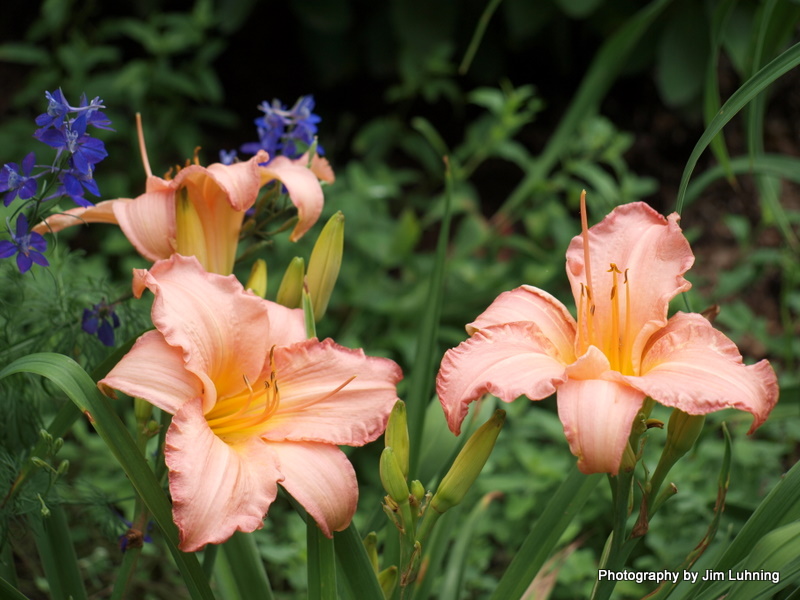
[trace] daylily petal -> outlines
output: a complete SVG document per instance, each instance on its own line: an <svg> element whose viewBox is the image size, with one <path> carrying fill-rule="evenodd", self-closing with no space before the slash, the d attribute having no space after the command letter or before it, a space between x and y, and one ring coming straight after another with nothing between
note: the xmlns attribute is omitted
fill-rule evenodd
<svg viewBox="0 0 800 600"><path fill-rule="evenodd" d="M469 404L489 393L506 402L511 402L522 394L535 401L551 395L566 380L565 369L566 363L554 345L534 323L516 322L479 330L472 337L445 353L437 379L437 391L451 430L458 435Z"/></svg>
<svg viewBox="0 0 800 600"><path fill-rule="evenodd" d="M596 308L594 323L597 337L604 350L619 342L612 340L612 291L613 277L608 271L612 263L621 271L616 292L620 326L624 328L623 336L631 336L629 347L635 373L645 343L652 333L665 324L669 301L679 293L688 290L692 285L682 277L695 260L690 248L678 225L679 217L675 212L666 219L643 202L620 205L599 223L589 229L589 247L592 281L589 285ZM573 239L567 251L567 270L576 304L581 304L581 284L586 284L583 237L579 235ZM627 275L631 306L626 307L627 295L623 279Z"/></svg>
<svg viewBox="0 0 800 600"><path fill-rule="evenodd" d="M162 189L143 194L135 199L123 203L117 202L113 207L116 218L124 234L142 256L153 262L167 258L175 252L175 240L176 232L174 191L169 189Z"/></svg>
<svg viewBox="0 0 800 600"><path fill-rule="evenodd" d="M278 469L278 460L272 447L255 436L235 446L230 446L212 433L205 420L200 399L186 403L174 416L166 437L165 457L168 468L174 519L180 533L180 549L187 552L195 551L210 543L220 543L226 540L236 531L250 532L261 528L264 517L277 494L277 483L283 478Z"/></svg>
<svg viewBox="0 0 800 600"><path fill-rule="evenodd" d="M275 352L275 365L281 400L277 410L266 423L261 435L270 441L293 440L359 446L375 439L384 431L389 414L397 400L396 385L402 377L401 369L393 361L383 358L365 356L364 351L345 348L328 339L322 342L311 339L286 347L276 347Z"/></svg>
<svg viewBox="0 0 800 600"><path fill-rule="evenodd" d="M258 165L267 161L269 157L266 151L261 150L247 161L225 165L218 163L211 164L205 170L212 176L216 183L224 192L231 207L242 213L252 207L256 200L261 186L262 172L265 168ZM180 184L183 171L176 175L176 183Z"/></svg>
<svg viewBox="0 0 800 600"><path fill-rule="evenodd" d="M101 390L110 397L114 397L113 390L119 390L130 396L142 398L170 414L175 414L187 401L203 396L203 385L199 378L185 368L182 350L168 345L162 334L157 331L149 331L142 335L130 350L98 384Z"/></svg>
<svg viewBox="0 0 800 600"><path fill-rule="evenodd" d="M678 313L671 318L667 326L654 337L646 350L642 365L642 377L623 377L630 384L664 405L675 407L689 414L703 414L727 408L737 408L751 413L754 418L750 434L763 423L778 400L778 382L774 371L766 359L752 366L745 366L742 357L734 343L698 314Z"/></svg>
<svg viewBox="0 0 800 600"><path fill-rule="evenodd" d="M357 506L358 494L358 485L353 467L342 451L334 445L311 443L267 443L273 452L278 456L280 473L284 478L281 484L306 510L317 523L326 536L331 537L334 531L344 530L350 523Z"/></svg>
<svg viewBox="0 0 800 600"><path fill-rule="evenodd" d="M264 300L269 316L269 341L270 345L279 346L288 346L298 342L303 341L307 338L303 313L301 308L291 309L275 302Z"/></svg>
<svg viewBox="0 0 800 600"><path fill-rule="evenodd" d="M574 361L574 341L576 333L575 321L565 306L549 293L531 286L525 285L513 290L500 294L485 311L465 327L471 336L475 331L491 326L520 321L534 322L540 330L558 349L565 363Z"/></svg>
<svg viewBox="0 0 800 600"><path fill-rule="evenodd" d="M318 219L322 211L324 200L323 192L316 175L306 167L296 163L284 156L276 156L262 171L262 185L276 178L287 188L292 203L296 206L298 213L298 221L290 237L290 241L297 241L311 228Z"/></svg>
<svg viewBox="0 0 800 600"><path fill-rule="evenodd" d="M157 262L149 271L134 270L134 294L139 297L145 286L155 294L152 315L153 323L163 335L168 344L183 350L186 369L197 375L204 383L204 407L206 411L212 407L218 396L232 395L246 388L246 381L256 381L262 371L265 360L269 353L269 320L267 308L263 299L245 291L233 275L225 276L206 273L195 257L185 257L175 254L168 260Z"/></svg>
<svg viewBox="0 0 800 600"><path fill-rule="evenodd" d="M42 234L49 232L57 232L71 226L87 223L101 223L118 224L117 218L114 209L115 204L130 202L130 199L119 199L100 202L94 206L88 207L80 207L72 209L56 214L52 215L45 220L35 226L32 230L37 233Z"/></svg>
<svg viewBox="0 0 800 600"><path fill-rule="evenodd" d="M607 472L613 474L618 474L622 457L630 435L633 421L642 405L645 394L624 384L600 379L574 380L570 379L559 387L557 394L558 413L572 452L578 459L578 468L586 474Z"/></svg>
<svg viewBox="0 0 800 600"><path fill-rule="evenodd" d="M315 153L311 160L310 169L318 179L327 183L331 184L335 182L335 175L329 161L325 158ZM308 152L293 161L297 164L304 165L308 165Z"/></svg>

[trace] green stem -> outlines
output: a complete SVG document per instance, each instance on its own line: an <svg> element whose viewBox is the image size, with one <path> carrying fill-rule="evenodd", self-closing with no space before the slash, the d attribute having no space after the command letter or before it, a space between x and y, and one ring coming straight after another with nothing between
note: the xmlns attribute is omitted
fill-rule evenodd
<svg viewBox="0 0 800 600"><path fill-rule="evenodd" d="M123 560L117 572L114 586L110 600L123 600L126 596L139 557L141 553L141 547L137 548L130 548L126 550L123 556Z"/></svg>
<svg viewBox="0 0 800 600"><path fill-rule="evenodd" d="M306 516L307 534L309 600L337 600L335 557L334 545L333 540L326 537L319 528L313 518Z"/></svg>
<svg viewBox="0 0 800 600"><path fill-rule="evenodd" d="M629 501L631 497L631 486L633 475L633 470L625 471L621 469L619 475L610 478L613 487L612 491L614 496L614 512L613 529L610 548L607 558L601 568L613 571L619 571L624 564L627 557L635 544L626 544L627 532L627 522L629 514ZM610 597L616 583L612 580L604 579L598 581L592 595L592 600L605 600Z"/></svg>

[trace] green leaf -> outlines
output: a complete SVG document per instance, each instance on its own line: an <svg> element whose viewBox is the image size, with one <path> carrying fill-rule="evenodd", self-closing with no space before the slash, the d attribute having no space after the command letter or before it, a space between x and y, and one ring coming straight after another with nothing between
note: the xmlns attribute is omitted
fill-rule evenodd
<svg viewBox="0 0 800 600"><path fill-rule="evenodd" d="M253 535L237 531L229 540L222 545L222 559L217 561L217 571L224 568L228 573L228 579L235 583L240 599L253 598L257 598L261 600L272 600L273 594L266 572Z"/></svg>
<svg viewBox="0 0 800 600"><path fill-rule="evenodd" d="M29 515L29 522L35 534L36 545L48 583L50 587L53 600L86 600L87 596L81 575L65 512L62 506L58 505L49 508L49 516L43 516L36 514Z"/></svg>
<svg viewBox="0 0 800 600"><path fill-rule="evenodd" d="M307 539L308 567L308 600L337 600L337 589L334 541L325 536L313 518L306 515Z"/></svg>
<svg viewBox="0 0 800 600"><path fill-rule="evenodd" d="M587 476L582 473L574 466L565 480L551 498L542 514L536 522L531 531L501 579L497 588L491 596L491 600L516 600L521 598L536 575L552 552L564 531L583 506L594 488L603 477L598 474Z"/></svg>
<svg viewBox="0 0 800 600"><path fill-rule="evenodd" d="M349 527L343 531L334 533L334 547L337 559L354 598L361 600L383 599L383 594L361 538L355 525L351 523Z"/></svg>
<svg viewBox="0 0 800 600"><path fill-rule="evenodd" d="M213 596L195 555L181 552L178 548L178 531L172 520L171 508L166 496L128 431L106 398L98 390L95 383L77 363L62 354L42 353L22 357L0 371L0 379L14 373L25 372L38 374L49 379L61 389L90 420L123 469L164 535L168 547L182 574L192 600L213 600Z"/></svg>
<svg viewBox="0 0 800 600"><path fill-rule="evenodd" d="M711 141L734 116L752 99L774 81L800 63L800 43L797 43L760 70L744 84L728 99L703 133L692 151L683 173L677 197L676 212L682 211L689 180L700 156Z"/></svg>
<svg viewBox="0 0 800 600"><path fill-rule="evenodd" d="M0 596L6 600L30 600L29 598L20 592L13 586L3 578L0 578Z"/></svg>

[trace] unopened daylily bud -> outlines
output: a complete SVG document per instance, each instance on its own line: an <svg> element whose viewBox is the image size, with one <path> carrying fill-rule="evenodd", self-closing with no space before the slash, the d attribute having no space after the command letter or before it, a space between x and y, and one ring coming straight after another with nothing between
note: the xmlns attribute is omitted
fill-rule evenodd
<svg viewBox="0 0 800 600"><path fill-rule="evenodd" d="M378 551L377 548L378 541L376 532L373 531L366 535L363 541L364 546L371 564L376 574L378 573L379 565Z"/></svg>
<svg viewBox="0 0 800 600"><path fill-rule="evenodd" d="M389 417L385 434L385 445L392 448L404 478L407 478L409 466L409 437L407 423L406 406L402 400L398 400L395 404Z"/></svg>
<svg viewBox="0 0 800 600"><path fill-rule="evenodd" d="M385 599L392 598L393 594L398 582L398 568L393 565L378 573L378 581L383 593Z"/></svg>
<svg viewBox="0 0 800 600"><path fill-rule="evenodd" d="M257 259L252 266L245 288L262 298L266 298L267 288L267 265L265 260L261 259Z"/></svg>
<svg viewBox="0 0 800 600"><path fill-rule="evenodd" d="M134 412L137 423L141 426L143 426L151 419L153 406L145 400L141 398L134 398Z"/></svg>
<svg viewBox="0 0 800 600"><path fill-rule="evenodd" d="M460 503L480 473L492 450L505 420L506 412L498 409L491 418L472 435L458 455L450 469L441 482L429 505L438 513L442 513Z"/></svg>
<svg viewBox="0 0 800 600"><path fill-rule="evenodd" d="M413 480L410 485L410 490L411 494L416 500L418 504L421 504L425 496L426 492L425 488L422 483L418 480Z"/></svg>
<svg viewBox="0 0 800 600"><path fill-rule="evenodd" d="M208 261L205 235L201 219L194 205L188 195L188 191L185 187L178 190L175 197L176 207L175 217L176 221L176 252L184 256L195 256L201 264L207 267Z"/></svg>
<svg viewBox="0 0 800 600"><path fill-rule="evenodd" d="M299 257L295 257L291 261L288 266L279 287L276 298L277 303L290 308L297 308L301 305L305 267L303 258Z"/></svg>
<svg viewBox="0 0 800 600"><path fill-rule="evenodd" d="M380 462L380 478L383 486L391 499L399 505L407 504L409 499L409 491L405 476L402 472L395 455L394 450L390 447L385 447L381 455Z"/></svg>
<svg viewBox="0 0 800 600"><path fill-rule="evenodd" d="M319 236L314 246L309 262L307 277L308 288L313 303L315 320L319 321L325 313L330 298L338 276L342 261L344 237L344 215L339 211L329 219Z"/></svg>
<svg viewBox="0 0 800 600"><path fill-rule="evenodd" d="M683 412L677 409L673 409L668 422L666 444L664 453L668 452L672 454L674 461L676 461L687 453L694 445L702 431L705 420L705 415L691 415Z"/></svg>

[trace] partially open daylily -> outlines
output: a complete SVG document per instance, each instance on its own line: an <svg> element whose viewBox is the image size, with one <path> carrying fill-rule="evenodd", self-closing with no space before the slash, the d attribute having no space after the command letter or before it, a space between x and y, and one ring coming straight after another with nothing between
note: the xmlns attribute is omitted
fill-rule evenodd
<svg viewBox="0 0 800 600"><path fill-rule="evenodd" d="M329 340L306 339L302 310L289 309L246 292L234 277L205 273L196 259L177 255L155 264L151 269L134 271L134 294L139 297L146 287L156 294L151 315L156 329L145 334L98 385L109 396L116 390L144 399L174 416L166 436L165 452L174 517L179 529L181 550L190 551L228 539L236 530L248 532L259 528L281 484L308 512L327 536L348 526L356 507L358 488L353 468L338 445L361 446L381 435L397 398L396 385L402 376L398 365L389 359L364 356L363 351L344 348Z"/></svg>
<svg viewBox="0 0 800 600"><path fill-rule="evenodd" d="M667 320L669 300L692 286L683 276L695 259L678 223L677 213L665 218L642 202L619 206L601 222L589 229L586 221L585 198L581 196L583 233L573 239L567 251L567 272L577 308L577 323L563 304L545 291L526 285L500 295L467 329L472 337L445 354L437 380L437 390L451 430L458 433L470 403L489 393L508 403L522 394L535 401L557 392L558 413L571 449L583 473L618 473L634 420L647 397L695 416L730 407L750 412L754 418L750 433L763 423L779 398L775 372L766 360L746 367L736 346L699 314L679 312Z"/></svg>
<svg viewBox="0 0 800 600"><path fill-rule="evenodd" d="M331 181L334 175L324 159L313 160L309 169L307 156L293 161L281 156L262 166L269 158L266 152L260 151L247 161L227 165L216 163L206 167L194 164L181 168L172 180L152 176L140 129L140 145L147 178L145 193L134 199L123 198L101 202L95 206L76 208L50 217L33 229L38 233L55 232L73 225L95 222L117 224L142 256L152 261L169 258L173 253L196 256L208 272L230 274L233 268L241 227L246 211L254 205L261 187L274 180L282 182L298 212L298 221L289 239L296 241L318 220L324 201L320 180Z"/></svg>

